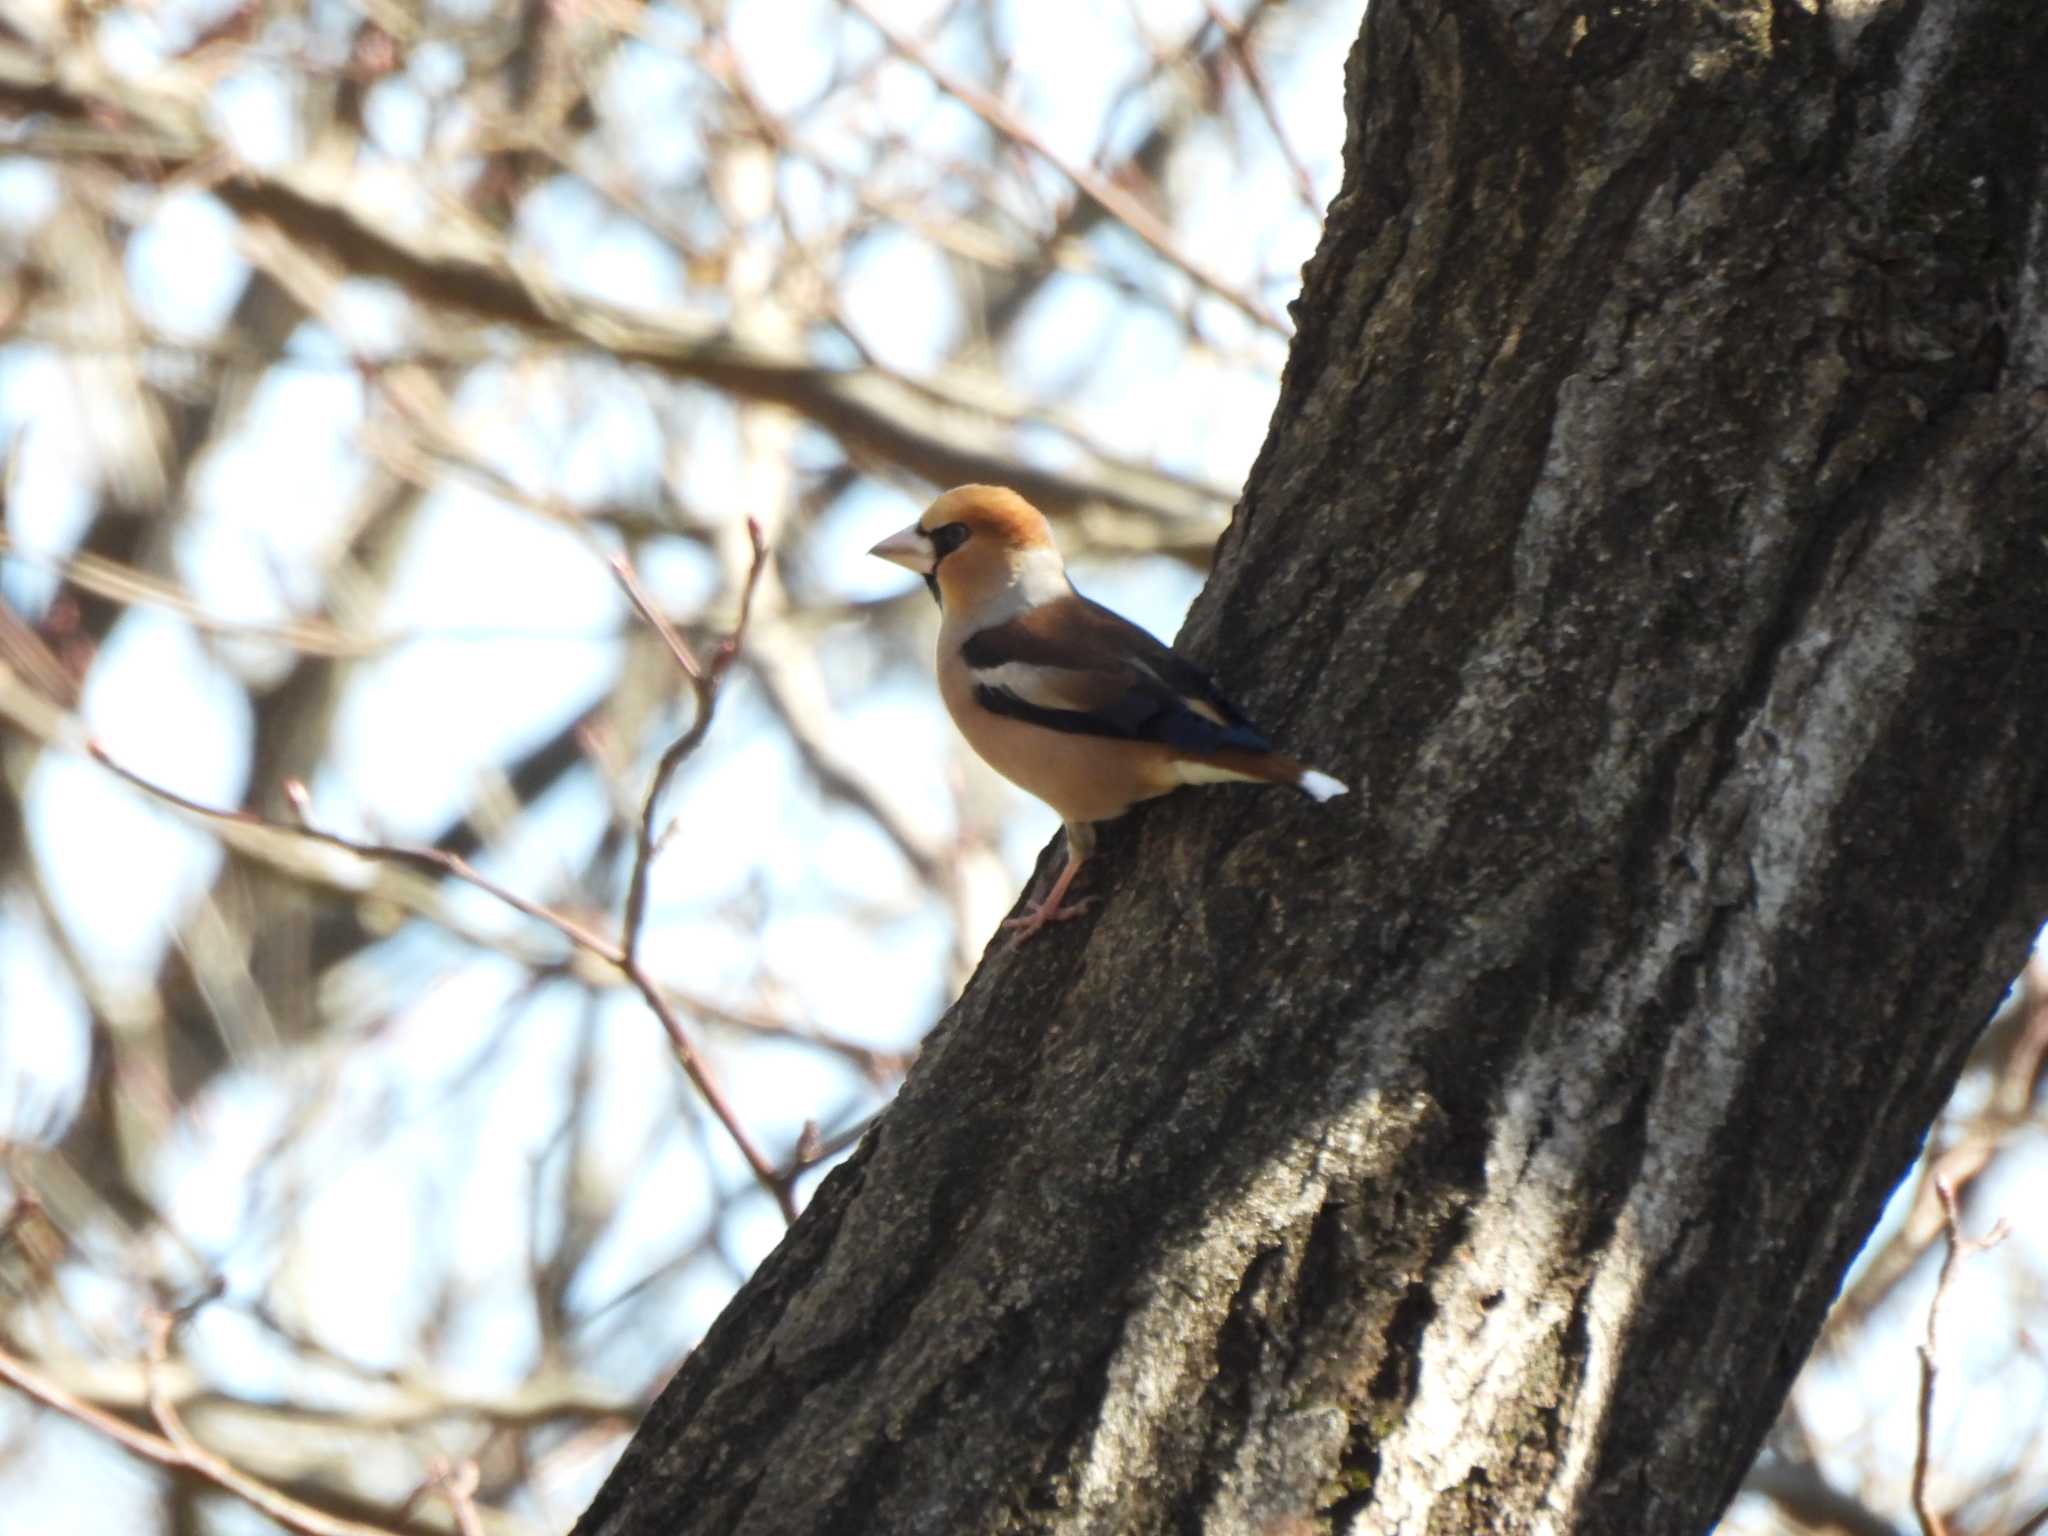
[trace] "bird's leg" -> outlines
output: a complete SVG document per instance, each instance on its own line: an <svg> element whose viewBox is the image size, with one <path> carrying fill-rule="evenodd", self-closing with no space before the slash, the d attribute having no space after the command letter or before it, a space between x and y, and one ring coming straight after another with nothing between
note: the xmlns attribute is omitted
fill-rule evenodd
<svg viewBox="0 0 2048 1536"><path fill-rule="evenodd" d="M1034 904L1024 916L1004 920L1003 927L1016 930L1014 943L1020 945L1048 924L1079 916L1098 899L1091 896L1063 905L1062 900L1082 864L1069 853L1064 869L1045 899Z"/></svg>
<svg viewBox="0 0 2048 1536"><path fill-rule="evenodd" d="M1013 946L1022 944L1048 924L1081 915L1098 899L1091 896L1063 906L1063 899L1093 848L1095 839L1092 825L1069 823L1066 828L1065 866L1046 897L1033 905L1024 916L1005 920L1003 927L1017 930Z"/></svg>

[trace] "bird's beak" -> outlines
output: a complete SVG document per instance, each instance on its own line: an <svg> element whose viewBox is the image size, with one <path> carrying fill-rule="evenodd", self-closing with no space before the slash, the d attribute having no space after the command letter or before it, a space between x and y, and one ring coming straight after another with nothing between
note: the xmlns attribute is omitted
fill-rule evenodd
<svg viewBox="0 0 2048 1536"><path fill-rule="evenodd" d="M899 565L923 575L928 575L935 569L936 559L931 543L913 523L886 538L871 548L870 554Z"/></svg>

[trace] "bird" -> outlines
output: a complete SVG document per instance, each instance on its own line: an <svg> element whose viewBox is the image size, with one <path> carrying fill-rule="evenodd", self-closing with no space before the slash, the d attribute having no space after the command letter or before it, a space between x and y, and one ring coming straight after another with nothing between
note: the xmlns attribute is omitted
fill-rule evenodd
<svg viewBox="0 0 2048 1536"><path fill-rule="evenodd" d="M1095 825L1183 785L1252 781L1291 786L1320 802L1347 793L1347 785L1276 750L1268 738L1201 670L1142 628L1075 590L1044 515L1014 489L974 483L943 492L913 523L875 544L869 553L922 575L941 611L936 674L942 698L961 735L991 768L1052 808L1064 823L1065 862L1048 895L1005 923L1019 946L1049 925L1081 914L1096 898L1067 902L1067 894L1096 847Z"/></svg>

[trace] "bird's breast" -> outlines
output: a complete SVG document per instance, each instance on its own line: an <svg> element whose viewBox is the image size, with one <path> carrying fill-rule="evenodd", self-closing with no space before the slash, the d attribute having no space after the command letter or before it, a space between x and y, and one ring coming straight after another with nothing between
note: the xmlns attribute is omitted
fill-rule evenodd
<svg viewBox="0 0 2048 1536"><path fill-rule="evenodd" d="M968 745L996 772L1052 807L1066 822L1093 822L1117 817L1137 802L1163 794L1177 786L1170 751L1159 744L1063 732L992 712L975 700L975 676L959 654L958 645L942 646L938 673L942 699Z"/></svg>

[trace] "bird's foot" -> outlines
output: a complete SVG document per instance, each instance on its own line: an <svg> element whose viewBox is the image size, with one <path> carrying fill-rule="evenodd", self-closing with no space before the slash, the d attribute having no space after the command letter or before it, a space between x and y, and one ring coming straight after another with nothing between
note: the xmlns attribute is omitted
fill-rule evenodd
<svg viewBox="0 0 2048 1536"><path fill-rule="evenodd" d="M1037 903L1023 916L1004 920L1002 927L1016 931L1011 947L1020 946L1043 928L1054 922L1064 921L1081 915L1097 902L1098 897L1091 896L1062 904L1056 896Z"/></svg>

